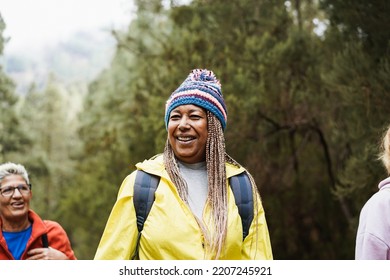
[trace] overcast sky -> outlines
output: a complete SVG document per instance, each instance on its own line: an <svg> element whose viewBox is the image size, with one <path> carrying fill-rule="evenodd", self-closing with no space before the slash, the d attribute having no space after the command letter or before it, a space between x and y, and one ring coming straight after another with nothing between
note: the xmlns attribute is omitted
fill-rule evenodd
<svg viewBox="0 0 390 280"><path fill-rule="evenodd" d="M130 21L131 14L133 9L132 0L0 0L0 13L6 24L6 28L3 35L6 37L10 37L10 41L6 44L4 52L12 52L28 48L34 49L58 43L59 41L66 40L70 34L79 30L87 31L92 29L107 30L114 28L118 29L122 29L126 27Z"/></svg>

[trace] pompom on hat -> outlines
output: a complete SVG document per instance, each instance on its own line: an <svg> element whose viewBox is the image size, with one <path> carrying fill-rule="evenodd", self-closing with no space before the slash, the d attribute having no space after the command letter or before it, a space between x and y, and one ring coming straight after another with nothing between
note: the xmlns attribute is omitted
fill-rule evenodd
<svg viewBox="0 0 390 280"><path fill-rule="evenodd" d="M193 69L191 72L182 84L174 91L166 102L165 119L165 125L168 127L169 117L172 110L179 106L191 104L199 106L213 113L218 118L221 123L223 130L225 129L227 121L227 112L226 107L222 93L220 81L216 77L212 71L205 69Z"/></svg>

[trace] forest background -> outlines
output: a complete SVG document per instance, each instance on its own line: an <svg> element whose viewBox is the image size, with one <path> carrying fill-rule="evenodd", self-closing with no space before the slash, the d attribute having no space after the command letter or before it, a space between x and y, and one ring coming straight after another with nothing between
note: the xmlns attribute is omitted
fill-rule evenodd
<svg viewBox="0 0 390 280"><path fill-rule="evenodd" d="M17 93L15 82L0 68L0 162L13 161L23 163L30 173L34 194L32 208L44 218L57 220L66 229L78 259L92 259L122 180L135 168L134 164L162 152L166 138L164 123L164 105L166 100L193 68L207 68L213 70L221 81L228 112L226 135L227 152L253 173L260 190L266 214L275 259L353 259L359 211L365 202L377 189L378 182L387 176L378 158L380 139L389 122L390 94L390 67L389 63L390 41L390 2L386 0L259 0L194 0L184 5L174 1L134 0L138 11L125 31L112 30L112 36L116 41L116 50L111 63L85 88L62 84L51 75L43 88L33 83L23 95ZM3 33L7 23L0 19L0 56L6 43ZM77 74L76 64L68 63L69 71Z"/></svg>

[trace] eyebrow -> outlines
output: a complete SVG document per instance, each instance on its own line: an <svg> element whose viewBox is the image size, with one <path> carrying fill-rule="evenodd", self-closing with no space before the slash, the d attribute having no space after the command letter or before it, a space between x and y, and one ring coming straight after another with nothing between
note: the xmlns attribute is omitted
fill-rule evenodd
<svg viewBox="0 0 390 280"><path fill-rule="evenodd" d="M205 109L201 108L193 108L195 109L191 109L190 108L189 113L197 112L201 112L206 114L206 113ZM181 113L181 110L177 108L176 108L172 110L171 113L175 112L177 113Z"/></svg>

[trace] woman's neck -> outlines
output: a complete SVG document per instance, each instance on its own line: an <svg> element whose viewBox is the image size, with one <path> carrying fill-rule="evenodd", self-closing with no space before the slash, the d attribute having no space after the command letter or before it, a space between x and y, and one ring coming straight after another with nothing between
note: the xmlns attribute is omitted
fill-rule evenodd
<svg viewBox="0 0 390 280"><path fill-rule="evenodd" d="M199 162L195 163L186 163L178 160L178 164L180 168L180 165L190 169L197 170L202 170L206 169L206 161Z"/></svg>
<svg viewBox="0 0 390 280"><path fill-rule="evenodd" d="M16 221L2 221L2 231L9 232L18 232L27 229L31 224L27 217L25 219Z"/></svg>

